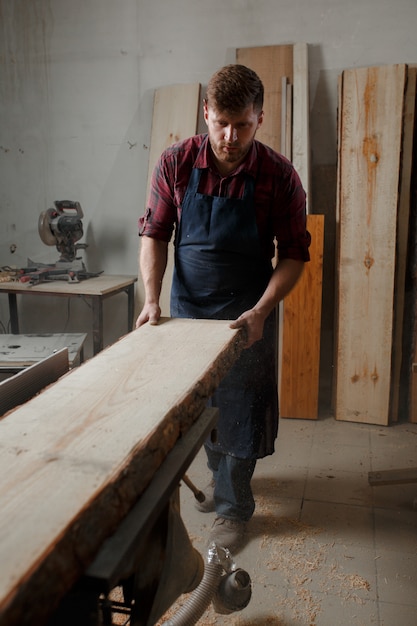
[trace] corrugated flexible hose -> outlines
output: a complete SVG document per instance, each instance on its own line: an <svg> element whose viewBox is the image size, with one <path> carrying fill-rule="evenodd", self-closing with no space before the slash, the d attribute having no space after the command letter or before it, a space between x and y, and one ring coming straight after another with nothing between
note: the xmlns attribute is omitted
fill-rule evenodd
<svg viewBox="0 0 417 626"><path fill-rule="evenodd" d="M203 578L197 588L192 592L187 601L183 606L179 608L175 615L169 620L164 622L162 626L194 626L203 614L209 605L219 585L223 571L223 566L218 562L210 562L205 565Z"/></svg>

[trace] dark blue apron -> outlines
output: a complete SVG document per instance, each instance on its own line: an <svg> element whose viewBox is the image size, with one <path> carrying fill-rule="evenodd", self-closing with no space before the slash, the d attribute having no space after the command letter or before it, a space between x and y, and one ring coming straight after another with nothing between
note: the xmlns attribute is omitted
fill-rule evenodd
<svg viewBox="0 0 417 626"><path fill-rule="evenodd" d="M171 317L210 319L235 319L241 314L255 305L266 288L272 272L272 266L262 257L254 208L254 179L246 174L244 195L241 199L211 196L198 193L201 170L193 168L185 195L175 240L175 263L171 295ZM210 401L210 405L219 407L219 418L217 426L217 442L206 442L212 448L240 458L260 458L274 452L274 442L277 434L278 418L275 356L276 336L276 320L273 312L266 321L263 338L244 351L219 386Z"/></svg>

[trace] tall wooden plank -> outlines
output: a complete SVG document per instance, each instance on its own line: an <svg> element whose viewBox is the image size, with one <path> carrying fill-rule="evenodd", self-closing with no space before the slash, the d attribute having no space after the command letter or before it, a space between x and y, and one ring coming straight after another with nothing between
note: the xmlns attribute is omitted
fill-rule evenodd
<svg viewBox="0 0 417 626"><path fill-rule="evenodd" d="M394 309L393 360L391 387L391 394L390 417L391 421L398 421L400 412L400 389L403 358L410 355L403 355L403 332L404 328L406 269L407 264L409 229L412 169L413 163L415 115L416 109L416 81L417 71L416 67L408 67L404 104L400 178L397 226L397 248L395 274Z"/></svg>
<svg viewBox="0 0 417 626"><path fill-rule="evenodd" d="M195 134L197 126L198 111L201 85L198 83L163 86L155 90L154 96L152 126L148 167L148 179L147 190L149 190L150 179L157 161L163 150L175 143Z"/></svg>
<svg viewBox="0 0 417 626"><path fill-rule="evenodd" d="M304 43L295 43L293 50L293 129L292 152L292 161L301 179L302 183L307 195L307 211L310 212L310 206L311 202L310 193L311 186L310 159L309 113L309 84L308 61L308 45Z"/></svg>
<svg viewBox="0 0 417 626"><path fill-rule="evenodd" d="M395 264L398 194L402 129L402 120L406 74L405 64L355 69L343 72L343 100L340 106L340 155L338 167L340 214L338 285L338 328L336 364L336 419L388 425L389 419Z"/></svg>
<svg viewBox="0 0 417 626"><path fill-rule="evenodd" d="M143 492L177 440L197 421L210 396L242 350L241 333L231 330L227 321L168 319L155 326L145 325L129 334L79 367L74 369L40 394L0 420L0 626L40 626L96 555L104 540L111 535Z"/></svg>
<svg viewBox="0 0 417 626"><path fill-rule="evenodd" d="M278 353L278 383L280 391L280 414L285 417L317 419L318 413L322 283L323 237L324 218L314 215L309 223L313 229L312 262L306 265L304 276L293 292L289 294L279 306ZM292 160L299 174L307 194L308 206L311 210L310 193L309 91L308 68L308 44L301 44L237 49L237 62L245 64L255 70L263 81L265 89L265 120L257 134L257 138Z"/></svg>
<svg viewBox="0 0 417 626"><path fill-rule="evenodd" d="M243 48L237 48L236 53L236 61L254 70L259 76L263 82L265 91L264 104L264 110L265 114L263 124L257 132L258 139L278 152L281 152L281 135L282 77L286 76L291 84L293 79L293 45L277 45Z"/></svg>
<svg viewBox="0 0 417 626"><path fill-rule="evenodd" d="M408 314L406 331L404 337L403 345L407 352L406 376L408 389L407 400L407 408L409 417L409 421L417 423L417 119L414 129L414 139L413 162L411 177L410 214L409 244L407 268L407 312ZM408 65L408 71L417 71L417 64Z"/></svg>
<svg viewBox="0 0 417 626"><path fill-rule="evenodd" d="M295 287L284 300L283 313L282 355L282 359L279 396L280 400L280 416L286 418L318 419L319 386L320 344L322 294L323 251L324 235L324 215L313 215L309 214L307 223L308 229L312 236L312 242L310 250L311 261L305 265L303 275Z"/></svg>
<svg viewBox="0 0 417 626"><path fill-rule="evenodd" d="M187 138L195 134L197 130L198 114L200 102L200 83L172 85L155 89L148 170L148 176L146 202L148 194L151 176L158 159L164 149L177 142ZM173 258L173 242L169 246L168 262L165 277L162 288L160 303L163 316L169 316L171 281L174 263ZM142 281L138 282L138 291L139 298L142 304L145 296Z"/></svg>

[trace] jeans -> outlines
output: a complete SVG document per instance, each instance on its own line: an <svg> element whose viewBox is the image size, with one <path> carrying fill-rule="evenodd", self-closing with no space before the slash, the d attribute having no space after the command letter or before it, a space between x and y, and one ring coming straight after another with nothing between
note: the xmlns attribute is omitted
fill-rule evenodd
<svg viewBox="0 0 417 626"><path fill-rule="evenodd" d="M205 446L208 462L208 467L212 472L215 483L214 496L216 515L227 519L241 521L248 521L252 516L255 508L255 504L250 484L256 464L256 459L242 459L220 452L215 451L207 446Z"/></svg>

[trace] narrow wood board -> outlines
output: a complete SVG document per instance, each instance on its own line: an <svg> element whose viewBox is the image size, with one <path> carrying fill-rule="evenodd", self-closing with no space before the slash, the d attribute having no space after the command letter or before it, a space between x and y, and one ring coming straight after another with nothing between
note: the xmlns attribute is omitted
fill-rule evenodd
<svg viewBox="0 0 417 626"><path fill-rule="evenodd" d="M402 119L406 73L405 65L385 66L347 70L343 72L342 102L339 106L340 134L340 155L338 167L339 203L339 217L338 314L336 369L336 419L385 425L389 422L396 238L399 176L402 130Z"/></svg>
<svg viewBox="0 0 417 626"><path fill-rule="evenodd" d="M408 357L410 355L403 355L403 348L404 314L408 313L405 309L405 291L409 233L411 186L414 145L414 132L416 112L416 85L417 67L407 67L406 89L404 101L403 124L401 155L401 165L399 185L399 195L397 225L397 244L395 274L394 309L393 360L391 388L390 417L391 421L398 421L400 414L400 395L401 373L403 361L403 356Z"/></svg>
<svg viewBox="0 0 417 626"><path fill-rule="evenodd" d="M309 123L309 84L308 45L304 43L295 43L293 49L293 90L292 155L291 159L299 175L307 196L307 212L310 212L311 198L310 144Z"/></svg>
<svg viewBox="0 0 417 626"><path fill-rule="evenodd" d="M152 173L155 166L162 152L172 144L185 139L195 134L197 130L201 86L199 83L166 86L155 89L150 147L146 199L147 203ZM174 248L172 240L169 245L167 266L161 292L160 303L163 316L170 316L170 296L174 263ZM138 295L142 306L145 298L145 294L142 281L138 283Z"/></svg>
<svg viewBox="0 0 417 626"><path fill-rule="evenodd" d="M306 192L308 201L307 206L311 208L309 189L310 167L308 51L307 43L282 45L237 49L236 61L256 70L264 85L265 93L264 104L265 116L263 124L257 132L258 139L292 160L299 174ZM314 253L319 261L307 268L305 276L294 295L290 295L277 307L279 320L277 353L278 363L278 383L280 391L280 412L285 417L305 417L316 418L318 409L320 340L322 263L323 251ZM305 308L296 311L295 308L309 291L311 299L307 304L307 309L311 315L311 326L302 320ZM308 383L309 398L306 393L302 402L297 406L296 392L300 390L301 381ZM303 356L291 363L289 359L289 352L298 356L305 346L309 346L309 359L303 363ZM316 245L323 247L323 231ZM308 332L314 329L315 334L313 339ZM317 288L314 296L310 290ZM313 358L318 359L313 365ZM274 260L274 266L277 260L277 255ZM287 313L283 313L286 306Z"/></svg>
<svg viewBox="0 0 417 626"><path fill-rule="evenodd" d="M210 396L241 350L241 334L230 329L227 321L185 320L171 319L154 326L146 325L132 332L49 387L42 393L6 416L0 423L0 561L0 626L43 625L46 617L93 559L105 538L111 534L147 486L155 472L180 436L197 420Z"/></svg>
<svg viewBox="0 0 417 626"><path fill-rule="evenodd" d="M409 394L410 398L410 405L409 414L408 418L411 423L417 423L417 363L413 363L411 367L410 384L410 390Z"/></svg>
<svg viewBox="0 0 417 626"><path fill-rule="evenodd" d="M286 418L318 419L319 391L321 314L322 302L323 249L324 241L324 215L310 215L307 221L307 227L312 236L310 251L311 261L305 264L303 275L295 287L284 300L282 308L282 327L281 374L279 380L279 396L280 416Z"/></svg>
<svg viewBox="0 0 417 626"><path fill-rule="evenodd" d="M409 274L412 308L410 323L411 329L411 344L410 348L411 356L410 360L411 365L417 362L417 121L414 130L414 142L413 165L411 175L410 213L410 243L408 263L409 263ZM408 64L408 73L417 71L417 64Z"/></svg>
<svg viewBox="0 0 417 626"><path fill-rule="evenodd" d="M417 467L409 468L393 470L387 470L371 472L368 473L368 481L371 486L379 486L400 484L417 483Z"/></svg>
<svg viewBox="0 0 417 626"><path fill-rule="evenodd" d="M241 48L236 49L236 61L254 70L260 77L264 85L265 94L264 101L264 110L265 114L263 124L257 132L257 139L281 153L281 119L282 97L282 77L286 76L291 85L293 81L293 45L281 45Z"/></svg>

